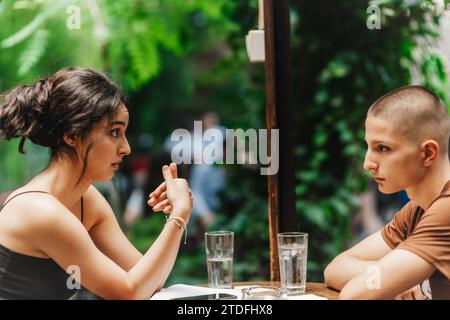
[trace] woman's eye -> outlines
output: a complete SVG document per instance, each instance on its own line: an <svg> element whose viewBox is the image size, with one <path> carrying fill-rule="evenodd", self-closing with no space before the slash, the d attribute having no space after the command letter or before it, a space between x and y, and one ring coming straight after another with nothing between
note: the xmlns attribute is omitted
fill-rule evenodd
<svg viewBox="0 0 450 320"><path fill-rule="evenodd" d="M117 137L119 136L120 130L121 129L115 129L111 131L112 136Z"/></svg>
<svg viewBox="0 0 450 320"><path fill-rule="evenodd" d="M378 148L378 150L382 152L386 152L390 150L390 148L388 147L383 145L379 145Z"/></svg>

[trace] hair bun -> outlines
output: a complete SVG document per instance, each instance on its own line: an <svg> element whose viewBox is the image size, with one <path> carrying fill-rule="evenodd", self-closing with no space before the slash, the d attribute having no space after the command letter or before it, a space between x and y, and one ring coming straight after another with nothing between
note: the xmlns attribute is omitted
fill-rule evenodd
<svg viewBox="0 0 450 320"><path fill-rule="evenodd" d="M11 91L0 106L0 135L7 139L20 138L19 151L24 153L23 146L26 138L36 144L50 148L51 157L57 156L62 153L76 157L77 153L74 147L67 144L64 138L64 134L72 134L81 138L85 137L102 121L110 121L117 113L121 105L125 103L125 99L119 87L104 73L88 67L67 67L46 78L41 79L31 86L21 86Z"/></svg>
<svg viewBox="0 0 450 320"><path fill-rule="evenodd" d="M20 137L22 138L20 151L23 152L23 145L25 138L29 138L34 143L47 147L51 145L51 137L54 125L52 123L48 110L47 103L51 93L52 85L48 78L39 79L33 86L20 86L11 91L5 98L4 102L0 108L0 134L7 140Z"/></svg>

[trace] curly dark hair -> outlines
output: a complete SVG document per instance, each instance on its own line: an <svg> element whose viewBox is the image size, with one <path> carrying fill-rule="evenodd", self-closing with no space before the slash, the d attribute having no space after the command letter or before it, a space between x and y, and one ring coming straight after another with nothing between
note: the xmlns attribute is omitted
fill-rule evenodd
<svg viewBox="0 0 450 320"><path fill-rule="evenodd" d="M126 100L120 88L104 73L87 67L71 67L60 70L50 77L37 80L35 84L16 87L5 96L4 101L0 106L0 136L7 140L21 138L18 151L25 154L24 145L26 138L38 145L48 147L52 158L63 152L72 157L76 155L74 148L67 144L64 139L64 133L73 136L86 137L96 125L105 118L110 121L117 113L119 107L122 103L126 105ZM83 175L86 168L87 155L92 146L88 146L84 159Z"/></svg>

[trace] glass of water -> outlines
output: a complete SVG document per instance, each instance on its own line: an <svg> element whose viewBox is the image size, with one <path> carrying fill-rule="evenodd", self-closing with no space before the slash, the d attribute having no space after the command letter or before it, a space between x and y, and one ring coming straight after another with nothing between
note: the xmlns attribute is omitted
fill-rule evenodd
<svg viewBox="0 0 450 320"><path fill-rule="evenodd" d="M207 261L207 265L209 286L215 288L232 288L233 274L233 262L234 240L234 233L230 231L214 231L214 232L205 232L205 242Z"/></svg>
<svg viewBox="0 0 450 320"><path fill-rule="evenodd" d="M287 232L278 234L278 249L281 284L282 289L288 294L304 294L306 287L307 256L308 242L308 234L299 232Z"/></svg>

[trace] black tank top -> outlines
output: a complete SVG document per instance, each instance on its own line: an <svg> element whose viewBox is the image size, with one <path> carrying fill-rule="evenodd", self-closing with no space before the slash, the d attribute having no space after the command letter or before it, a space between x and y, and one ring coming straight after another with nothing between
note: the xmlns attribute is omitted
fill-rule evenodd
<svg viewBox="0 0 450 320"><path fill-rule="evenodd" d="M68 299L78 291L75 289L69 289L74 287L74 280L68 278L70 277L56 262L49 258L43 258L35 257L15 252L7 248L0 244L0 299L39 299L45 300ZM37 193L49 193L42 191L26 191L18 194L9 199L0 209L0 211L14 198L22 194L34 192ZM83 198L81 198L81 221L83 224Z"/></svg>

